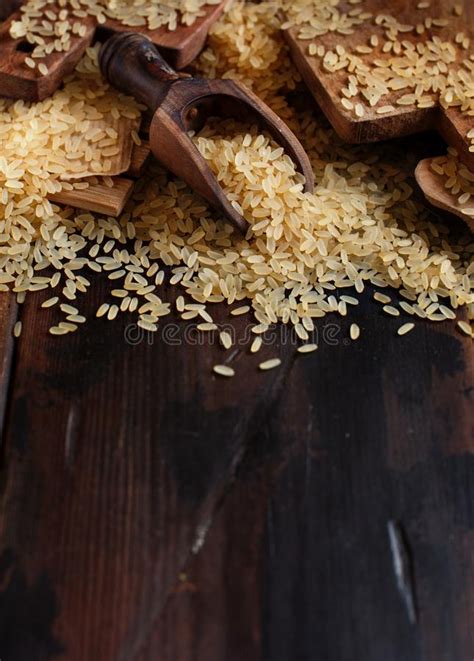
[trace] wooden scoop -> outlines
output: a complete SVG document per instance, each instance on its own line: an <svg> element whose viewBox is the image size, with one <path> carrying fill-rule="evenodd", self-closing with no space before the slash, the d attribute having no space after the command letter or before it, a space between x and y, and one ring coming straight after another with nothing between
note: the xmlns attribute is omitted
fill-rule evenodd
<svg viewBox="0 0 474 661"><path fill-rule="evenodd" d="M150 129L150 146L156 158L167 168L224 213L233 224L245 232L248 224L227 199L214 174L188 135L188 131L197 129L205 123L205 119L212 116L231 117L249 120L256 123L279 143L293 160L306 180L306 190L313 191L313 173L308 157L296 137L281 119L255 95L241 84L230 80L204 80L176 72L166 63L153 43L144 36L133 33L125 33L111 38L103 45L100 55L100 66L103 74L110 83L125 93L134 95L139 101L147 105L154 113Z"/></svg>
<svg viewBox="0 0 474 661"><path fill-rule="evenodd" d="M462 210L465 208L474 206L474 202L468 204L462 205L458 202L459 195L454 195L445 187L443 177L434 172L431 167L432 159L422 159L416 168L415 175L418 184L422 190L427 200L434 206L447 211L459 217L466 222L471 231L474 232L474 216L467 214Z"/></svg>

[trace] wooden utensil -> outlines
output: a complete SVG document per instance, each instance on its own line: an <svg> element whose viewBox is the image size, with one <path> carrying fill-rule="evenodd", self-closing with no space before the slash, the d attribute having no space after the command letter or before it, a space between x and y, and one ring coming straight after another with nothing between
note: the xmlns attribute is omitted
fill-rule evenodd
<svg viewBox="0 0 474 661"><path fill-rule="evenodd" d="M4 96L32 101L41 100L51 95L59 86L66 75L72 72L88 46L92 43L95 33L101 39L124 30L131 32L135 30L146 34L163 51L170 62L179 69L186 66L198 55L205 41L209 29L223 11L227 0L224 0L217 5L208 5L203 16L199 18L190 26L178 26L176 30L170 31L165 27L154 30L124 26L117 21L108 18L105 24L98 27L96 21L91 17L75 20L86 26L85 36L71 35L71 49L66 52L55 52L36 61L46 64L49 74L43 75L36 69L30 69L24 62L34 48L25 38L13 39L10 35L11 24L22 16L20 11L13 14L0 28L0 96ZM47 6L50 11L59 12L59 5L54 2Z"/></svg>
<svg viewBox="0 0 474 661"><path fill-rule="evenodd" d="M431 167L432 159L422 159L415 170L415 177L427 200L435 206L456 215L466 222L469 228L474 232L474 217L464 213L463 208L470 206L474 206L474 202L469 204L460 205L458 201L459 195L453 195L445 186L442 176L433 171Z"/></svg>
<svg viewBox="0 0 474 661"><path fill-rule="evenodd" d="M150 128L150 143L153 153L165 167L185 181L213 205L223 211L227 218L242 230L246 230L248 224L226 198L215 176L188 135L188 131L202 126L206 118L213 116L248 118L270 133L291 157L306 180L306 190L313 190L313 173L308 157L296 137L281 119L255 95L241 84L230 80L205 80L178 73L164 61L155 45L145 37L132 32L111 37L103 46L100 55L100 66L103 74L110 83L122 91L133 95L141 102L147 105L154 113Z"/></svg>
<svg viewBox="0 0 474 661"><path fill-rule="evenodd" d="M470 141L467 137L468 131L474 127L474 117L470 117L455 107L444 109L438 104L430 108L419 108L413 105L397 105L397 99L408 92L404 89L383 97L374 107L370 107L361 95L350 99L355 103L362 102L365 112L363 117L356 117L353 110L345 109L341 104L341 89L346 86L348 75L346 70L327 72L322 65L322 57L310 56L308 50L311 40L299 40L300 27L296 26L284 31L284 35L295 63L312 94L340 137L350 143L374 142L430 129L437 129L447 142L457 150L460 158L474 171L474 153L469 151ZM432 27L419 36L415 31L401 33L399 39L416 43L434 35L453 40L457 32L466 32L465 18L453 14L454 1L448 0L431 0L428 8L417 8L417 1L393 0L388 6L384 0L365 0L363 8L374 15L391 14L402 23L415 26L421 24L428 16L449 20L448 27ZM342 34L338 32L330 32L317 38L317 44L328 50L334 50L337 46L351 52L359 45L369 46L371 35L377 35L379 44L366 54L356 53L368 65L376 58L388 60L394 54L381 52L385 41L383 25L375 25L373 21L366 21L353 28L353 34ZM355 5L343 1L338 8L341 12L354 10ZM393 110L383 114L378 113L379 107L393 105ZM468 51L464 50L464 58L469 56Z"/></svg>
<svg viewBox="0 0 474 661"><path fill-rule="evenodd" d="M50 73L42 77L37 70L29 69L24 63L32 48L26 39L12 39L9 34L11 23L20 17L20 12L12 13L22 5L22 0L11 0L1 6L2 18L9 18L0 28L0 95L35 101L48 97L59 87L65 76L70 74L96 35L102 40L117 32L134 30L110 19L103 25L97 26L92 19L81 19L81 23L87 26L86 34L82 37L72 35L72 48L66 53L55 53L36 61L45 63ZM84 190L65 190L49 197L49 201L117 217L122 211L133 189L133 179L140 176L151 153L148 143L132 148L130 130L127 130L120 154L109 173L113 178L113 187L107 187L103 183L91 184ZM178 68L185 66L199 53L205 41L209 28L222 12L227 0L215 5L209 5L204 15L191 26L179 26L174 32L163 28L155 30L140 29L165 53L167 58ZM57 6L52 3L50 9L54 11ZM120 126L116 128L121 135ZM112 176L124 173L123 176Z"/></svg>

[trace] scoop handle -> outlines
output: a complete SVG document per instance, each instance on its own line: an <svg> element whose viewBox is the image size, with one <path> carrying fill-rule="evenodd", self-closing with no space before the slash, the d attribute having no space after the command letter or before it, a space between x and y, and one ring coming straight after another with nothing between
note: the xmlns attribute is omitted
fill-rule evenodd
<svg viewBox="0 0 474 661"><path fill-rule="evenodd" d="M188 78L189 75L176 72L163 58L154 44L145 36L131 32L115 34L102 45L99 56L99 63L102 73L109 83L126 94L131 95L154 111L160 104L172 83L183 78Z"/></svg>

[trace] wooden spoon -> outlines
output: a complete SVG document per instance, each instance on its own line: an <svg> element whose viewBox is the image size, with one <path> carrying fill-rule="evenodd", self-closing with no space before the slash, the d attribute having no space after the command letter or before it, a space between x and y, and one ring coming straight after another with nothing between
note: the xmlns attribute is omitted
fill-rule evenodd
<svg viewBox="0 0 474 661"><path fill-rule="evenodd" d="M445 186L442 176L433 171L431 167L432 159L422 159L416 168L415 173L415 177L426 198L432 205L447 211L459 217L466 222L470 230L474 232L474 216L464 213L463 209L467 206L474 207L474 201L469 205L460 205L458 201L459 195L453 195Z"/></svg>
<svg viewBox="0 0 474 661"><path fill-rule="evenodd" d="M213 116L232 117L256 122L262 129L270 133L292 159L306 179L305 190L312 191L314 183L312 169L307 155L296 137L282 120L254 94L240 83L229 80L205 80L178 73L164 61L156 47L146 37L133 33L112 36L103 46L100 55L100 66L103 74L110 83L125 93L133 95L155 113L150 128L150 145L155 156L166 168L185 181L213 205L222 211L233 224L245 232L248 224L227 199L214 174L188 135L188 131L197 129L205 123L206 118Z"/></svg>

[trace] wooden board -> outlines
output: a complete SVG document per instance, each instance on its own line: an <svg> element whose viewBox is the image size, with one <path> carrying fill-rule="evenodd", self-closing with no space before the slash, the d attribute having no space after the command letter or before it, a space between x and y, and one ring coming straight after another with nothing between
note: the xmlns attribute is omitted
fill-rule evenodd
<svg viewBox="0 0 474 661"><path fill-rule="evenodd" d="M75 35L71 37L72 48L66 53L53 53L37 61L46 64L49 70L48 75L42 75L37 68L31 69L25 64L25 60L30 54L30 46L25 39L12 39L9 33L11 23L20 16L17 12L0 26L0 95L32 101L39 101L53 94L66 76L72 72L87 48L92 42L95 31L95 23L89 19L83 21L87 28L86 36L82 37Z"/></svg>
<svg viewBox="0 0 474 661"><path fill-rule="evenodd" d="M284 364L277 374L257 372L258 356L247 356L240 350L235 362L241 378L227 381L212 374L212 365L227 358L218 342L203 345L187 326L172 318L157 336L141 335L129 316L112 323L94 318L94 312L111 284L104 276L79 306L91 322L76 334L58 339L48 334L48 326L58 321L57 311L36 309L45 294L28 297L23 312L24 331L16 353L14 387L8 408L0 513L0 650L7 661L48 657L61 651L67 661L128 661L135 659L144 644L186 558L203 543L215 510L232 481L249 436L260 423L283 386L291 355L288 343L262 351L262 356L280 355ZM243 336L249 319L232 319ZM215 309L217 322L229 320L224 308ZM177 291L165 289L163 295L168 301ZM38 623L32 628L31 615Z"/></svg>
<svg viewBox="0 0 474 661"><path fill-rule="evenodd" d="M128 179L124 177L114 177L113 186L109 187L102 183L92 184L87 189L79 190L64 191L48 196L49 201L59 204L66 205L81 209L104 214L115 217L119 216L122 212L126 203L132 194L134 183L132 179Z"/></svg>
<svg viewBox="0 0 474 661"><path fill-rule="evenodd" d="M87 173L76 174L76 172L64 170L61 174L61 179L67 181L79 180L84 178L105 175L113 177L128 171L131 166L132 154L136 146L132 137L132 131L138 131L140 124L139 118L133 120L125 117L114 118L110 116L105 119L90 121L90 129L99 129L103 131L107 128L113 128L118 134L116 146L119 150L116 156L109 157L112 167L105 173L89 164Z"/></svg>
<svg viewBox="0 0 474 661"><path fill-rule="evenodd" d="M95 184L90 183L88 189L70 191L66 190L54 195L49 196L49 200L56 203L71 206L75 208L101 213L115 217L119 216L122 212L133 191L134 180L142 174L151 155L151 151L147 142L143 142L140 146L134 145L130 161L130 166L123 177L112 177L113 183L112 187L107 186L101 181Z"/></svg>
<svg viewBox="0 0 474 661"><path fill-rule="evenodd" d="M190 26L179 26L175 31L171 31L166 28L161 28L156 30L140 29L139 32L147 36L159 47L167 61L175 68L182 69L192 62L200 52L204 46L209 29L222 13L228 0L225 0L216 5L210 5L204 8L205 14L199 18ZM108 19L104 27L113 32L128 32L135 30L114 20Z"/></svg>
<svg viewBox="0 0 474 661"><path fill-rule="evenodd" d="M453 195L445 188L443 177L434 172L431 168L432 159L423 159L418 165L415 171L415 177L427 200L435 206L456 215L466 222L470 229L474 232L474 217L468 215L463 212L463 207L470 206L469 204L460 205L458 201L459 193L457 196Z"/></svg>
<svg viewBox="0 0 474 661"><path fill-rule="evenodd" d="M92 42L96 29L96 23L90 18L80 20L88 27L85 37L72 36L72 48L66 53L54 53L37 61L45 63L49 70L47 75L41 75L37 69L32 70L26 66L25 60L31 50L30 46L25 39L12 39L9 34L10 26L19 16L18 12L11 16L0 28L0 95L34 101L41 100L51 95L59 86L66 75L72 72L88 46ZM162 49L172 65L179 68L187 65L196 57L203 46L209 29L223 11L227 0L223 0L219 5L209 5L204 16L196 20L193 26L180 26L173 32L163 28L153 31L135 29L129 26L123 26L115 21L108 21L105 28L99 30L99 38L105 38L116 31L140 31L145 33Z"/></svg>
<svg viewBox="0 0 474 661"><path fill-rule="evenodd" d="M351 101L364 103L365 115L361 118L356 117L353 110L347 110L340 104L341 90L347 83L347 71L328 73L322 67L321 58L307 54L310 41L298 39L300 27L294 27L283 32L293 59L314 97L338 134L347 142L358 143L377 141L398 137L434 128L440 132L449 144L457 149L461 159L474 170L474 153L469 152L470 141L466 137L468 130L474 127L474 117L463 116L455 107L445 110L440 107L421 109L411 106L396 106L396 100L408 91L395 92L383 98L373 109L366 105L362 96L353 97ZM416 9L417 2L408 3L403 0L394 0L389 7L381 0L365 0L362 7L375 15L389 13L397 17L401 22L415 25L428 16L447 18L450 22L450 27L428 30L418 39L426 40L429 34L452 39L458 30L467 32L466 17L453 16L454 0L432 0L428 9ZM323 45L327 51L339 45L350 51L358 45L368 45L371 34L379 36L379 46L370 54L360 56L368 63L375 58L388 59L391 55L382 53L383 28L368 21L354 28L355 33L351 35L329 33L318 38L316 43ZM377 114L377 108L383 105L393 105L395 110L383 115ZM411 33L403 33L403 39L416 42L416 37ZM353 9L353 5L341 2L341 11Z"/></svg>
<svg viewBox="0 0 474 661"><path fill-rule="evenodd" d="M405 321L385 316L367 292L354 316L363 331L358 343L347 341L350 320L331 316L321 325L320 350L311 356L290 358L287 340L264 355L283 354L284 370L263 376L254 370L258 356L238 358L239 381L224 381L208 375L211 364L222 353L218 347L179 345L180 331L168 345L160 338L128 344L123 340L128 323L97 321L83 333L58 340L45 334L54 312L38 315L33 297L24 312L25 326L15 364L15 389L10 403L0 536L2 567L0 646L7 661L48 657L61 652L65 660L212 661L271 658L280 661L346 660L350 654L372 661L416 661L465 658L474 641L465 619L474 605L470 484L474 478L472 412L474 354L472 343L451 325L420 322L410 336L398 338L394 328ZM396 578L387 530L389 520L398 520L408 540L416 601L416 622L411 622ZM215 513L227 489L233 488L219 514ZM242 469L237 469L244 451L248 454Z"/></svg>

